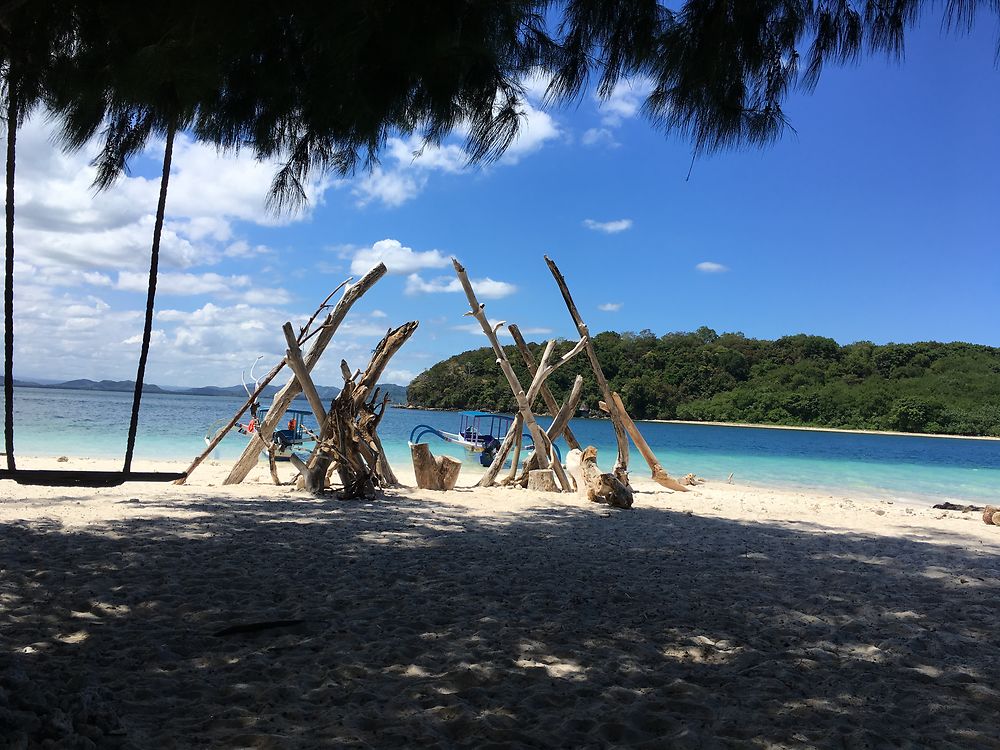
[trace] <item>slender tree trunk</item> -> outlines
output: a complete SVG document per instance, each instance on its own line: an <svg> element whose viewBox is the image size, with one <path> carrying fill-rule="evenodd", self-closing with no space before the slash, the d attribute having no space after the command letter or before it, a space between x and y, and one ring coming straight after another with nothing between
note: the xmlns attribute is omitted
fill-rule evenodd
<svg viewBox="0 0 1000 750"><path fill-rule="evenodd" d="M4 388L5 409L4 418L5 451L7 468L12 471L16 469L14 449L13 398L13 282L14 258L14 192L16 141L18 102L17 89L11 69L8 68L6 183L6 240L5 244L4 323L4 351L5 355L4 372L5 381Z"/></svg>
<svg viewBox="0 0 1000 750"><path fill-rule="evenodd" d="M159 196L152 245L144 328L134 393L130 424L123 469L125 473L130 473L136 437L144 376L148 355L151 337L156 287L160 241L164 219L174 139L176 128L172 124L167 131Z"/></svg>

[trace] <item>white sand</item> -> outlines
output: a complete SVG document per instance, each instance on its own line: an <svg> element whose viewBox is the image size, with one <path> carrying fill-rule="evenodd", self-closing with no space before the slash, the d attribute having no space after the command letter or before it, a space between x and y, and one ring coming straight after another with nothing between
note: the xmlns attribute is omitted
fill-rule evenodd
<svg viewBox="0 0 1000 750"><path fill-rule="evenodd" d="M612 511L572 496L533 494L523 490L391 491L378 503L319 499L262 483L220 487L227 466L207 465L195 474L190 486L135 484L102 491L0 486L0 747L263 748L368 747L909 747L1000 748L1000 530L970 515L872 499L712 485L673 495L640 480L633 511ZM231 625L300 618L303 623L246 634L212 635ZM32 468L113 468L89 461L21 460Z"/></svg>

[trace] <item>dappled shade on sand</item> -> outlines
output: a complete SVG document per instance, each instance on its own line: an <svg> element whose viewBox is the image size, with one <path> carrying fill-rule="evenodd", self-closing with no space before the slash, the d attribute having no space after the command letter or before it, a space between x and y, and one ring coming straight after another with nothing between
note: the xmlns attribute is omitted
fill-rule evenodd
<svg viewBox="0 0 1000 750"><path fill-rule="evenodd" d="M379 502L341 502L264 487L125 488L81 497L51 494L0 505L0 647L0 709L8 719L0 743L51 738L61 747L146 747L319 747L323 746L560 747L934 746L997 747L997 610L1000 560L980 517L888 504L710 486L670 496L648 481L637 488L635 509L622 513L566 495L461 487L450 493L394 490ZM870 534L857 528L867 517L880 526Z"/></svg>

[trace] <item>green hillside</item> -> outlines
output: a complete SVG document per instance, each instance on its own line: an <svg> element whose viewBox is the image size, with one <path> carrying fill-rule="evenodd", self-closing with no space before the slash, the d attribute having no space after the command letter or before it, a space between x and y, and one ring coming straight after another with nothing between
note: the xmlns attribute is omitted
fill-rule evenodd
<svg viewBox="0 0 1000 750"><path fill-rule="evenodd" d="M675 419L1000 436L1000 349L972 344L930 342L878 345L865 341L843 346L828 338L799 334L772 341L747 338L739 333L718 334L704 327L692 333L671 333L658 337L649 331L626 333L604 332L594 337L594 345L612 388L620 393L629 412L637 419ZM414 379L407 392L411 404L436 408L514 410L513 398L489 347L465 352L438 363ZM558 399L564 397L576 374L585 375L583 402L594 411L600 396L583 355L556 372L549 381ZM515 348L509 345L506 352L526 387L529 380ZM556 348L560 355L573 345L563 340ZM543 345L529 344L537 359Z"/></svg>

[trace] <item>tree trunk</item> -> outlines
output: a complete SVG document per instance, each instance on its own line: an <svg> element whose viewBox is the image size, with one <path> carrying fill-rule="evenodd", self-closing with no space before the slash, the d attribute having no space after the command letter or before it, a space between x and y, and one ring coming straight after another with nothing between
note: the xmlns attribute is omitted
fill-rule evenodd
<svg viewBox="0 0 1000 750"><path fill-rule="evenodd" d="M155 298L160 243L164 218L174 139L176 130L175 124L171 124L168 128L166 138L159 195L152 244L144 327L135 385L123 470L125 474L130 473L135 444L144 376L150 344Z"/></svg>
<svg viewBox="0 0 1000 750"><path fill-rule="evenodd" d="M411 444L410 447L415 476L418 488L423 489L446 491L453 489L457 481L462 463L453 457L444 455L435 457L427 444Z"/></svg>
<svg viewBox="0 0 1000 750"><path fill-rule="evenodd" d="M6 461L7 468L12 471L16 469L14 450L13 397L13 286L14 254L14 196L16 153L16 136L18 116L18 93L12 70L8 67L7 134L6 177L6 217L4 305L5 309L4 322L4 351L5 355L4 372L5 379L4 390L5 401L4 424Z"/></svg>

